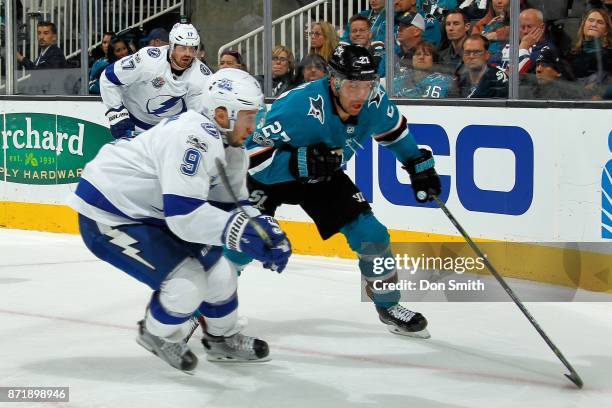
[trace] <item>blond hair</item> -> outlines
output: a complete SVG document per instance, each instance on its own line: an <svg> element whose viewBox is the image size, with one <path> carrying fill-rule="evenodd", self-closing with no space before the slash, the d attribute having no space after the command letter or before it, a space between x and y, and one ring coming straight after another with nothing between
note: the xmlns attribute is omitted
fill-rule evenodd
<svg viewBox="0 0 612 408"><path fill-rule="evenodd" d="M326 62L329 62L334 50L337 46L339 42L339 38L333 26L329 22L325 21L319 21L313 24L313 29L316 25L320 27L323 34L324 39L324 43L320 49L316 50L311 46L310 51L311 54L317 54L321 56Z"/></svg>

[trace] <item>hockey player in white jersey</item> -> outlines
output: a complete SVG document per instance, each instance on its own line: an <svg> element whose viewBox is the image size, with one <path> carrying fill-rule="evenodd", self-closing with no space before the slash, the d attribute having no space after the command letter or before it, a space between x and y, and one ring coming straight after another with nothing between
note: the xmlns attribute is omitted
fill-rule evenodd
<svg viewBox="0 0 612 408"><path fill-rule="evenodd" d="M184 340L191 325L189 319L197 311L205 317L206 323L203 342L209 360L260 361L269 355L266 341L241 334L237 318L237 275L235 265L223 255L224 251L237 251L260 261L268 268L282 272L292 251L285 234L274 219L249 206L246 179L248 157L242 145L248 134L254 131L257 110L263 103L263 95L257 81L246 72L229 68L213 75L205 95L205 116L192 110L166 120L135 138L122 138L104 146L85 168L75 192L69 199L69 205L79 213L80 232L87 247L98 257L146 284L154 290L139 331L138 343L176 368L189 372L195 368L197 359ZM222 182L215 163L218 158L223 162L233 191L242 202L243 212L238 208ZM267 244L253 227L254 221L268 234Z"/></svg>
<svg viewBox="0 0 612 408"><path fill-rule="evenodd" d="M106 114L109 121L111 134L115 138L130 137L154 126L164 118L168 118L191 109L197 112L201 111L201 95L212 72L204 63L195 58L200 44L200 37L194 26L190 24L176 23L169 34L170 46L154 47L144 47L136 53L125 57L107 67L101 76L100 83L101 96L108 110Z"/></svg>

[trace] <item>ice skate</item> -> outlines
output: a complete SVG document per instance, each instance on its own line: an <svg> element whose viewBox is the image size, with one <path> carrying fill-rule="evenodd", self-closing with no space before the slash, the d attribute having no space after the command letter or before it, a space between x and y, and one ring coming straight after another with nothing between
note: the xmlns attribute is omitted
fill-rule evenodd
<svg viewBox="0 0 612 408"><path fill-rule="evenodd" d="M148 332L146 328L143 320L138 322L139 328L139 334L136 339L137 343L172 366L189 374L193 374L193 370L197 367L197 358L184 341L176 343L169 342Z"/></svg>
<svg viewBox="0 0 612 408"><path fill-rule="evenodd" d="M412 337L426 339L431 337L427 329L427 321L424 316L419 313L411 311L398 304L388 308L376 306L380 321L387 325L389 331L395 334Z"/></svg>
<svg viewBox="0 0 612 408"><path fill-rule="evenodd" d="M269 360L269 348L267 343L263 340L238 333L228 337L220 336L215 336L205 333L202 343L207 353L207 360L214 362L261 362Z"/></svg>

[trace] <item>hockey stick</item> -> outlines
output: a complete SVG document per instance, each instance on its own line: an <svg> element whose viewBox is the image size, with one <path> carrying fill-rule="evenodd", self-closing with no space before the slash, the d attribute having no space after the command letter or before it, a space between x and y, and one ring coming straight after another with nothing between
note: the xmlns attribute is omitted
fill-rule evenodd
<svg viewBox="0 0 612 408"><path fill-rule="evenodd" d="M232 189L224 166L220 159L216 157L215 163L223 184L230 195L235 204L239 210L246 214L246 212L240 203L236 195ZM255 231L264 242L267 247L271 248L274 246L269 236L265 230L255 221L249 216L248 222Z"/></svg>
<svg viewBox="0 0 612 408"><path fill-rule="evenodd" d="M477 245L462 227L438 196L433 195L433 198L451 222L464 238L472 249L483 261L491 273L496 279L540 335L555 354L570 372L570 374L563 374L579 388L583 388L583 382L581 378L554 343L551 340L537 322L506 282Z"/></svg>

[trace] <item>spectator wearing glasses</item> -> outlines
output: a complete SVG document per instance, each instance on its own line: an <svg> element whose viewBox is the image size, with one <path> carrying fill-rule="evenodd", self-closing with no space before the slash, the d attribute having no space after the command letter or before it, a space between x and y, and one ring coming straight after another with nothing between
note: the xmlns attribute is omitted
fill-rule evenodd
<svg viewBox="0 0 612 408"><path fill-rule="evenodd" d="M294 73L295 61L293 53L289 48L282 45L276 45L272 51L272 96L277 96L292 88L294 84ZM259 82L263 90L264 75L259 75L255 77Z"/></svg>
<svg viewBox="0 0 612 408"><path fill-rule="evenodd" d="M349 21L349 43L367 48L373 56L374 60L378 65L378 72L380 77L385 77L385 50L384 43L380 41L372 41L373 34L372 36L370 21L364 16L358 14L351 17Z"/></svg>
<svg viewBox="0 0 612 408"><path fill-rule="evenodd" d="M436 71L436 65L439 61L439 57L436 49L434 45L426 42L421 42L415 49L412 64L414 68L405 74L394 77L394 88L396 97L418 98L430 98L435 99L447 97L453 85L453 77Z"/></svg>
<svg viewBox="0 0 612 408"><path fill-rule="evenodd" d="M301 60L296 69L295 85L311 82L325 77L328 73L327 63L318 55L312 54L306 56Z"/></svg>
<svg viewBox="0 0 612 408"><path fill-rule="evenodd" d="M367 10L363 10L357 14L366 18L370 21L370 25L372 34L372 41L379 41L384 43L386 36L386 18L384 10L385 10L385 0L369 0L370 8ZM349 43L349 34L350 21L340 40L344 43Z"/></svg>
<svg viewBox="0 0 612 408"><path fill-rule="evenodd" d="M226 68L235 68L247 71L247 69L242 57L239 51L233 50L226 50L221 53L219 58L218 65L219 70Z"/></svg>
<svg viewBox="0 0 612 408"><path fill-rule="evenodd" d="M466 98L507 98L509 81L505 71L486 63L491 58L488 50L489 42L485 36L475 34L468 37L463 44L463 63L458 69L456 75L457 86L460 96Z"/></svg>
<svg viewBox="0 0 612 408"><path fill-rule="evenodd" d="M327 63L332 55L334 50L339 42L338 36L333 26L328 21L318 21L311 26L310 36L311 46L308 54L319 54Z"/></svg>

